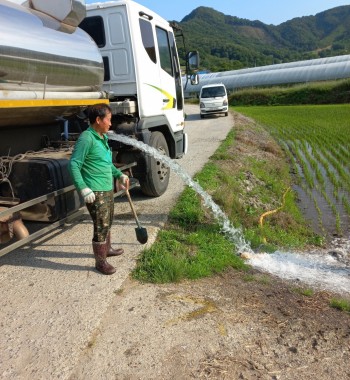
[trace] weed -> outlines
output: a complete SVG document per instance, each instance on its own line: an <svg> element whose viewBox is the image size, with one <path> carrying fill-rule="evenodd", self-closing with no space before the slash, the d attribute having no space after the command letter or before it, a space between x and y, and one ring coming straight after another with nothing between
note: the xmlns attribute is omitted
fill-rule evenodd
<svg viewBox="0 0 350 380"><path fill-rule="evenodd" d="M268 285L271 284L271 277L270 277L266 275L261 275L260 277L259 275L258 282L264 285Z"/></svg>
<svg viewBox="0 0 350 380"><path fill-rule="evenodd" d="M350 303L348 300L342 299L331 299L330 304L331 307L338 309L342 311L349 312L350 314Z"/></svg>
<svg viewBox="0 0 350 380"><path fill-rule="evenodd" d="M310 297L314 295L314 290L308 288L304 289L306 288L294 288L291 290L298 294L308 297Z"/></svg>
<svg viewBox="0 0 350 380"><path fill-rule="evenodd" d="M248 282L254 282L254 281L264 285L267 285L271 283L271 279L269 276L265 275L260 275L246 274L242 277L243 279L243 281Z"/></svg>
<svg viewBox="0 0 350 380"><path fill-rule="evenodd" d="M251 274L247 274L243 276L243 281L247 282L251 282L255 281L255 276Z"/></svg>

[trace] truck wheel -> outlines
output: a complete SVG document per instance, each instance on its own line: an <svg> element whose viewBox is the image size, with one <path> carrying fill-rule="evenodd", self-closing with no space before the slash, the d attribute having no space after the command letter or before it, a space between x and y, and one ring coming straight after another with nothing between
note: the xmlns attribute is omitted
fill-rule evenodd
<svg viewBox="0 0 350 380"><path fill-rule="evenodd" d="M166 190L168 186L170 175L170 168L159 160L152 157L149 154L146 158L146 176L145 180L140 181L141 190L145 195L157 197L163 194ZM161 153L165 155L169 156L169 150L164 135L160 132L153 132L151 135L149 145L157 150Z"/></svg>

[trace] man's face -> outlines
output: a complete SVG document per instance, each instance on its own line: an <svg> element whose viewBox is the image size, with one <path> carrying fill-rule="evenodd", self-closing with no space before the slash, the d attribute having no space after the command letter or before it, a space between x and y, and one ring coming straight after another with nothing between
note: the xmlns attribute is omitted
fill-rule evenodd
<svg viewBox="0 0 350 380"><path fill-rule="evenodd" d="M96 131L101 134L107 133L110 128L112 115L110 112L108 112L105 117L97 117L96 122Z"/></svg>

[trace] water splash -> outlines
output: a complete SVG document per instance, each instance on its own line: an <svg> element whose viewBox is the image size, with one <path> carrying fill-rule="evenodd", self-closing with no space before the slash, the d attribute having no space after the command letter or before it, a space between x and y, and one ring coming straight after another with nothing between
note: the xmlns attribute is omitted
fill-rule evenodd
<svg viewBox="0 0 350 380"><path fill-rule="evenodd" d="M248 261L250 265L265 272L272 274L284 279L298 281L309 285L320 290L327 290L339 293L350 293L350 269L347 262L347 253L337 256L326 252L304 253L292 252L294 253L277 251L272 254L258 254L252 255Z"/></svg>
<svg viewBox="0 0 350 380"><path fill-rule="evenodd" d="M254 253L249 244L245 241L241 228L235 228L230 221L227 216L213 200L211 196L195 181L191 177L182 167L170 158L161 153L156 149L142 142L126 136L125 135L117 134L113 131L109 131L108 134L109 139L121 142L127 145L133 146L152 156L156 159L161 161L171 168L173 172L180 176L185 183L200 195L203 200L204 206L212 210L214 216L221 226L222 231L232 243L236 246L238 253L247 252Z"/></svg>

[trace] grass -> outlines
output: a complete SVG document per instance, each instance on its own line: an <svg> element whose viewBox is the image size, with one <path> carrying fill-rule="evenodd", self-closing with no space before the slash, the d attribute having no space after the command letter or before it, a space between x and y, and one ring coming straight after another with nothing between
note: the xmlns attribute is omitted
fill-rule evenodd
<svg viewBox="0 0 350 380"><path fill-rule="evenodd" d="M271 283L271 278L266 275L259 275L249 274L245 274L242 278L243 281L248 282L255 282L259 283L263 285L270 285Z"/></svg>
<svg viewBox="0 0 350 380"><path fill-rule="evenodd" d="M157 283L176 282L186 278L192 280L213 275L220 272L229 267L242 270L247 268L243 261L235 254L235 246L220 232L220 227L213 222L208 224L198 198L192 189L186 189L170 215L170 220L166 229L160 231L155 244L149 249L143 252L133 273L134 277L140 281Z"/></svg>
<svg viewBox="0 0 350 380"><path fill-rule="evenodd" d="M313 290L309 288L294 288L291 290L298 294L308 297L312 297L314 294L314 290Z"/></svg>
<svg viewBox="0 0 350 380"><path fill-rule="evenodd" d="M331 299L330 304L331 307L350 313L350 303L348 300L340 299Z"/></svg>

